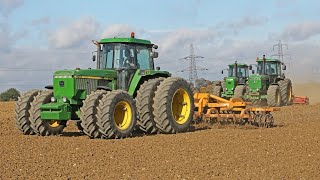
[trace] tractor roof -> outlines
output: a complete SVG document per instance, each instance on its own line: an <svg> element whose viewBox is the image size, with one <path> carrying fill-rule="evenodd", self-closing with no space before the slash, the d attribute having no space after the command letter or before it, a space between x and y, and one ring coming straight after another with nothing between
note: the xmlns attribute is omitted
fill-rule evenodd
<svg viewBox="0 0 320 180"><path fill-rule="evenodd" d="M237 66L240 67L247 67L249 65L242 63L238 63ZM235 66L234 62L233 64L232 64L227 65L232 67Z"/></svg>
<svg viewBox="0 0 320 180"><path fill-rule="evenodd" d="M106 43L126 43L139 44L150 45L154 45L148 40L139 39L133 38L120 38L114 37L116 38L109 38L101 39L99 43L103 44Z"/></svg>
<svg viewBox="0 0 320 180"><path fill-rule="evenodd" d="M277 59L267 58L266 57L266 62L281 62L281 61ZM257 58L257 60L255 61L259 62L263 62L263 59L261 58Z"/></svg>

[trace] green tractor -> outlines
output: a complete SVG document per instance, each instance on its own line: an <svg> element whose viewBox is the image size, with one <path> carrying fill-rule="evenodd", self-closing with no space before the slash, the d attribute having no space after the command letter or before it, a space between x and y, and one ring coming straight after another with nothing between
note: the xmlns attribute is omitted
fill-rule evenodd
<svg viewBox="0 0 320 180"><path fill-rule="evenodd" d="M133 32L129 38L108 38L98 41L93 41L97 48L97 55L93 55L93 60L97 62L97 68L65 70L55 71L53 79L53 85L45 87L48 90L32 90L22 95L16 103L15 116L17 126L21 130L23 134L36 134L44 136L62 134L68 120L73 120L81 131L91 138L124 138L130 136L134 130L138 127L146 133L176 133L188 130L192 120L194 111L194 106L193 95L190 86L184 79L176 77L171 77L170 73L166 71L160 71L160 67L154 68L154 58L158 58L158 53L154 51L158 47L149 41L135 38Z"/></svg>
<svg viewBox="0 0 320 180"><path fill-rule="evenodd" d="M246 95L246 98L254 102L254 103L259 102L263 104L274 107L279 106L288 105L292 104L293 99L292 90L292 83L290 79L286 78L282 70L285 71L286 67L284 63L279 60L275 59L266 59L264 54L262 59L257 58L257 74L252 74L249 78L249 90Z"/></svg>
<svg viewBox="0 0 320 180"><path fill-rule="evenodd" d="M249 70L252 70L252 67L253 66L241 63L234 62L236 63L230 64L228 66L228 76L224 78L224 79L221 83L220 81L214 82L215 85L213 89L213 93L214 95L228 99L233 98L244 98L244 96L246 92L247 81L249 76ZM221 73L223 74L224 72L222 69Z"/></svg>

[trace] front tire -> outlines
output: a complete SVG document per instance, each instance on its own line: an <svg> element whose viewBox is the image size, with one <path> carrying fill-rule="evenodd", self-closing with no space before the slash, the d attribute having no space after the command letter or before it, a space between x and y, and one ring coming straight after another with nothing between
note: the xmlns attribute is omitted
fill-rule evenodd
<svg viewBox="0 0 320 180"><path fill-rule="evenodd" d="M43 104L51 103L50 102L51 97L53 97L53 92L52 90L48 90L40 93L36 96L31 104L31 107L29 112L30 114L30 121L33 128L38 135L44 136L55 135L59 135L63 133L63 129L64 129L66 125L66 121L61 121L55 120L49 121L51 120L42 120L40 115L41 111L40 107Z"/></svg>
<svg viewBox="0 0 320 180"><path fill-rule="evenodd" d="M213 91L213 93L212 94L216 96L221 97L222 95L222 90L223 90L221 86L214 86Z"/></svg>
<svg viewBox="0 0 320 180"><path fill-rule="evenodd" d="M246 87L243 85L240 85L236 86L236 87L234 91L234 95L233 98L238 98L245 99L244 96L246 92Z"/></svg>
<svg viewBox="0 0 320 180"><path fill-rule="evenodd" d="M15 115L16 125L19 129L24 135L30 135L34 134L34 131L32 127L31 128L31 123L29 119L30 118L30 114L29 111L31 107L31 103L34 99L34 97L38 95L40 92L40 90L32 90L24 94L19 97L17 103L16 101Z"/></svg>
<svg viewBox="0 0 320 180"><path fill-rule="evenodd" d="M155 93L154 104L153 104L155 120L157 126L162 133L177 133L187 131L189 128L193 118L194 108L194 103L193 94L189 85L184 79L175 77L169 77L162 82L159 86L158 89Z"/></svg>
<svg viewBox="0 0 320 180"><path fill-rule="evenodd" d="M136 117L136 112L135 103L132 97L125 91L120 90L116 90L102 96L104 97L100 100L98 108L98 114L97 114L99 130L102 135L102 138L125 138L130 136L136 125L137 120Z"/></svg>

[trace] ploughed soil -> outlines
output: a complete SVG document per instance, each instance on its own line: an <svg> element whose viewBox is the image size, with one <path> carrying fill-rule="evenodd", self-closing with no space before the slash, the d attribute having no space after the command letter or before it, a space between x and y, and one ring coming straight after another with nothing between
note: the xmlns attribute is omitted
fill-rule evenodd
<svg viewBox="0 0 320 180"><path fill-rule="evenodd" d="M35 135L23 136L15 126L14 117L14 102L0 103L0 168L0 179L211 179L215 178L232 179L320 179L320 104L284 107L278 112L274 113L276 127L268 129L258 128L247 126L210 126L206 128L197 128L192 132L170 135L138 136L120 140L110 140L90 139L84 135L79 134L77 129L71 122L63 136L55 137L42 137Z"/></svg>

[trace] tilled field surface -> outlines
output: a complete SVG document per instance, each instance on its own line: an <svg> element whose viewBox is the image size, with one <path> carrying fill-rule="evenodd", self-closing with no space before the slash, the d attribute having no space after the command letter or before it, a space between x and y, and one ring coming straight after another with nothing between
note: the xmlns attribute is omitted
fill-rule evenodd
<svg viewBox="0 0 320 180"><path fill-rule="evenodd" d="M320 105L283 107L281 111L274 113L276 127L269 129L254 128L249 126L240 127L234 126L214 126L209 129L197 129L193 132L173 135L164 135L142 136L120 140L93 140L79 134L73 124L66 128L66 132L63 136L55 137L40 137L35 135L29 136L22 135L15 126L14 117L14 102L0 103L0 151L1 155L0 162L0 179L209 179L220 178L227 179L320 179Z"/></svg>

